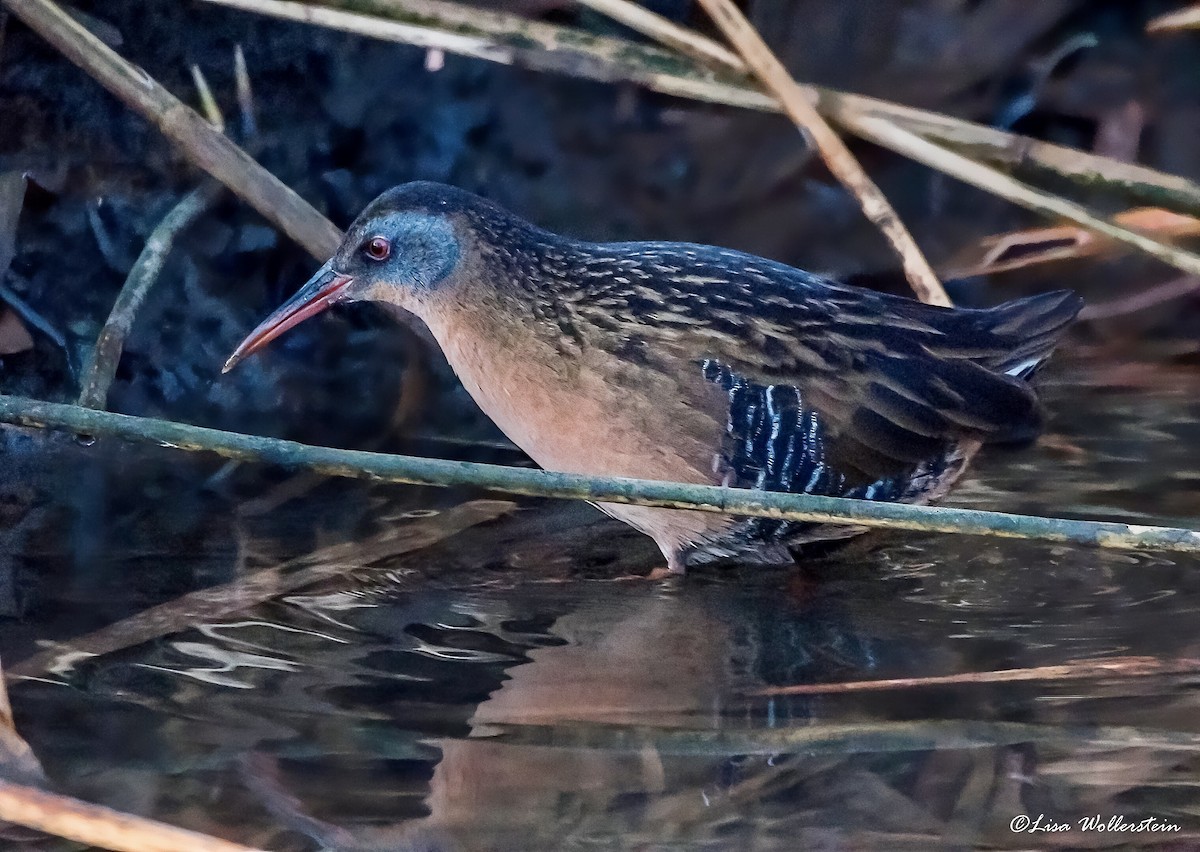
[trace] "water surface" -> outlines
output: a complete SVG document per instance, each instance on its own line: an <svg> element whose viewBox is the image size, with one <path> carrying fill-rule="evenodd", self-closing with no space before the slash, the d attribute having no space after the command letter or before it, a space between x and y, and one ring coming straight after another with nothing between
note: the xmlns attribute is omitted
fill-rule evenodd
<svg viewBox="0 0 1200 852"><path fill-rule="evenodd" d="M36 516L9 556L14 588L0 646L11 673L19 726L60 788L77 796L270 849L668 849L1191 848L1200 841L1200 674L961 684L822 695L762 695L784 685L956 674L1134 655L1170 660L1200 657L1200 563L1195 558L955 536L892 535L792 570L710 569L668 585L618 579L656 564L654 546L588 508L547 502L478 502L486 495L327 482L265 513L245 513L210 465L164 451L102 443L87 449L65 440L29 451L23 495ZM1196 526L1200 382L1183 373L1110 388L1083 366L1051 379L1044 393L1053 414L1047 438L1036 447L990 453L953 497L955 505L1018 512ZM1079 831L1078 820L1095 815L1178 824L1176 833ZM1021 814L1073 827L1063 835L1011 830ZM206 600L178 597L215 586ZM238 581L258 571L252 591Z"/></svg>

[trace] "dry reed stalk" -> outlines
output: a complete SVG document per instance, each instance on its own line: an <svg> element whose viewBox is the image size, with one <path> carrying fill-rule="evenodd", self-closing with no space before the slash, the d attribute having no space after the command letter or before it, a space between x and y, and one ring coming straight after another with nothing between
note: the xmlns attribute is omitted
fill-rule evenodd
<svg viewBox="0 0 1200 852"><path fill-rule="evenodd" d="M209 209L220 195L220 186L214 182L206 182L204 186L192 191L174 206L152 231L129 274L97 339L83 372L78 405L104 409L109 388L114 378L126 338L131 331L138 310L163 268L177 237Z"/></svg>
<svg viewBox="0 0 1200 852"><path fill-rule="evenodd" d="M701 4L741 54L743 59L769 92L779 101L785 112L813 142L826 166L857 199L864 213L884 234L901 260L906 277L918 299L929 304L950 306L951 302L936 275L913 238L882 192L869 177L842 140L819 113L804 90L795 81L755 29L731 0L700 0Z"/></svg>
<svg viewBox="0 0 1200 852"><path fill-rule="evenodd" d="M252 848L206 835L30 787L0 780L0 819L59 837L117 852L257 852Z"/></svg>
<svg viewBox="0 0 1200 852"><path fill-rule="evenodd" d="M1119 677L1143 677L1161 675L1200 673L1200 659L1163 660L1143 656L1074 661L1065 664L1026 668L962 673L950 675L807 684L773 687L757 690L753 694L758 696L833 694L951 685L1032 681L1054 681Z"/></svg>
<svg viewBox="0 0 1200 852"><path fill-rule="evenodd" d="M1200 256L1112 223L1094 215L1082 205L1030 186L990 166L978 162L928 140L885 119L868 117L859 121L859 127L874 138L888 140L889 147L942 172L988 191L1041 214L1070 221L1117 242L1129 245L1166 263L1191 274L1200 274Z"/></svg>
<svg viewBox="0 0 1200 852"><path fill-rule="evenodd" d="M186 158L224 184L318 259L326 260L340 243L341 233L334 225L225 136L212 127L207 120L173 96L143 70L126 61L51 0L0 0L2 5L139 114L154 124Z"/></svg>
<svg viewBox="0 0 1200 852"><path fill-rule="evenodd" d="M1150 33L1160 33L1192 28L1200 28L1200 3L1179 10L1162 15L1151 20L1146 26L1146 31Z"/></svg>
<svg viewBox="0 0 1200 852"><path fill-rule="evenodd" d="M736 73L745 74L749 70L742 58L718 43L628 0L575 0L579 4L600 13L636 31L655 39L663 45L707 64L726 68Z"/></svg>

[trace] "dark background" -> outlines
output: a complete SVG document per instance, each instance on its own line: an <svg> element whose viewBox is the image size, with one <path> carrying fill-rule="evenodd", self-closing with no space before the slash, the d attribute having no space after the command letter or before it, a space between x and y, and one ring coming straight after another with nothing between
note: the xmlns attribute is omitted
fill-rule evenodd
<svg viewBox="0 0 1200 852"><path fill-rule="evenodd" d="M902 289L890 251L783 118L674 99L625 86L588 82L449 56L440 72L426 72L424 51L194 2L79 3L84 22L187 102L197 103L189 66L202 68L236 136L241 136L234 92L232 49L243 46L256 98L259 135L243 140L262 163L341 226L382 189L414 178L444 181L487 195L545 227L592 239L676 239L729 245L834 276L867 275L871 285ZM1116 135L1117 154L1200 179L1200 40L1189 34L1146 36L1144 21L1176 4L1046 0L1033 6L1021 0L877 2L759 0L750 15L799 78L934 109L1089 149ZM353 307L298 330L249 367L218 380L219 365L241 335L308 277L314 262L238 201L228 198L183 240L139 318L110 399L112 409L354 446L389 433L413 347L368 307ZM75 395L74 376L147 234L173 202L202 178L151 127L17 22L9 20L0 58L0 170L23 170L32 176L7 285L62 333L65 349L35 333L36 347L0 360L0 389L56 400ZM935 265L990 233L1040 223L1028 213L878 149L856 142L855 151L888 194ZM1090 299L1129 292L1123 281L1168 279L1173 273L1141 260L1059 265L1031 274L951 283L961 303L986 303L1046 287L1074 286ZM1189 299L1109 327L1082 329L1084 341L1173 339L1168 356L1190 355L1195 314ZM454 383L435 367L434 395L419 397L414 421L435 430L459 426L472 406L437 396ZM527 1L497 7L620 35L631 34L570 2ZM682 0L660 0L657 10L705 29L704 13ZM1048 69L1047 57L1083 33L1099 41ZM1132 108L1140 118L1131 132L1122 118Z"/></svg>

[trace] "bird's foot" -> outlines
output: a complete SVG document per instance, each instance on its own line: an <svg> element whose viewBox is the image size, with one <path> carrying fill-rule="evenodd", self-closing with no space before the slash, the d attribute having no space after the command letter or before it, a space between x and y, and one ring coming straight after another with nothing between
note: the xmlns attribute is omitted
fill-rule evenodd
<svg viewBox="0 0 1200 852"><path fill-rule="evenodd" d="M685 576L685 570L669 565L656 567L647 574L627 574L614 577L612 581L623 582L631 582L635 581L646 582L658 582L681 579Z"/></svg>
<svg viewBox="0 0 1200 852"><path fill-rule="evenodd" d="M673 568L669 566L659 566L652 570L646 577L647 580L655 581L659 581L677 577L682 577L684 572Z"/></svg>
<svg viewBox="0 0 1200 852"><path fill-rule="evenodd" d="M666 558L666 564L654 568L647 574L625 574L610 578L611 581L620 582L660 582L668 580L675 580L683 578L686 573L686 563L682 554L677 551L663 548L663 553Z"/></svg>

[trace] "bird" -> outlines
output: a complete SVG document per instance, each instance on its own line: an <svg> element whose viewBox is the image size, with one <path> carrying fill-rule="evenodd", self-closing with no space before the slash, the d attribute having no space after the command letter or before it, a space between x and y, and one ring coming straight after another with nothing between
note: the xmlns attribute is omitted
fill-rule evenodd
<svg viewBox="0 0 1200 852"><path fill-rule="evenodd" d="M294 326L338 303L373 301L402 322L422 322L477 405L533 461L548 470L908 503L929 503L944 496L985 444L1028 442L1040 432L1045 416L1031 382L1083 305L1070 290L1045 293L982 309L945 308L845 284L752 254L706 245L675 242L587 242L552 233L473 193L434 182L410 182L385 191L357 216L334 255L292 296L247 336L224 364L224 372ZM654 539L667 562L655 575L681 574L690 566L730 557L749 563L788 564L806 543L847 539L865 528L761 518L740 518L691 510L598 503L597 507Z"/></svg>

